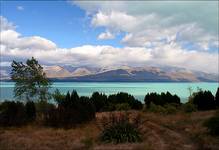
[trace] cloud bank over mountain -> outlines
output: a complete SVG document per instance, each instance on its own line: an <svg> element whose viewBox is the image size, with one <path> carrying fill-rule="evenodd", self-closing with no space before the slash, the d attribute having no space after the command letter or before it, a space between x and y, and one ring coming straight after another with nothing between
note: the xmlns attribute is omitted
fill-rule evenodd
<svg viewBox="0 0 219 150"><path fill-rule="evenodd" d="M106 31L98 33L97 40L110 40L115 39L121 36L120 43L124 46L118 47L107 45L92 45L88 44L70 48L64 48L57 46L57 44L48 39L36 35L32 36L24 36L16 30L16 25L2 15L0 19L1 23L1 29L0 33L1 37L0 50L1 65L8 65L13 60L23 60L34 56L42 63L48 65L54 64L80 66L95 66L99 67L110 66L120 66L124 65L135 66L153 66L160 65L182 67L189 69L203 71L211 73L218 73L218 55L217 50L219 46L218 41L218 16L216 15L218 10L215 6L215 2L211 2L207 3L203 2L189 2L185 3L181 2L167 2L163 3L149 2L93 2L77 1L72 4L78 6L85 11L90 20L90 25L93 29L102 28Z"/></svg>

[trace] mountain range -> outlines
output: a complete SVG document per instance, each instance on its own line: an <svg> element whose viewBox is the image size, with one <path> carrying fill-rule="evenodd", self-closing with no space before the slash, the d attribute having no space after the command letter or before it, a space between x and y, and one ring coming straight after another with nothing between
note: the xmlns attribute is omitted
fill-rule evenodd
<svg viewBox="0 0 219 150"><path fill-rule="evenodd" d="M52 66L43 66L46 73L47 77L54 81L76 81L99 82L114 82L118 81L123 82L219 82L219 74L204 73L206 72L188 70L184 68L172 67L150 67L152 66L138 67L123 66L117 67L101 67L103 68L85 66L79 67L74 67L69 65L59 66L56 65ZM0 80L10 80L10 73L11 67L0 67Z"/></svg>

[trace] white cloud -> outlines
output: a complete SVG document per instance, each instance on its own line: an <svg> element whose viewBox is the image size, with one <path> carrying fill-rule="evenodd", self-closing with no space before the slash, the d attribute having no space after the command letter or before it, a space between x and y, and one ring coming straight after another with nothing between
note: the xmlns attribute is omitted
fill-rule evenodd
<svg viewBox="0 0 219 150"><path fill-rule="evenodd" d="M12 29L15 29L16 27L13 23L9 22L8 21L7 19L2 16L0 16L0 31Z"/></svg>
<svg viewBox="0 0 219 150"><path fill-rule="evenodd" d="M9 48L13 48L30 49L38 49L45 50L54 49L56 48L56 44L44 38L38 36L26 37L22 37L20 34L13 30L3 30L5 31L1 31L1 43Z"/></svg>
<svg viewBox="0 0 219 150"><path fill-rule="evenodd" d="M154 2L150 1L143 1L135 2L137 1L122 2L124 1L114 2L107 1L101 2L95 1L93 2L81 1L77 1L72 3L83 9L92 17L91 21L91 25L95 27L105 27L109 31L115 33L120 33L124 31L125 35L120 42L126 46L155 46L161 42L167 41L167 45L171 40L177 40L176 42L182 46L188 43L195 45L197 49L204 50L209 50L209 46L213 44L218 47L217 45L218 37L218 28L219 24L218 9L218 1L212 2L202 2L188 1L184 2L180 1L163 1L165 2L157 1Z"/></svg>
<svg viewBox="0 0 219 150"><path fill-rule="evenodd" d="M11 28L5 28L0 32L1 38L0 49L1 57L0 55L1 60L5 62L9 62L13 60L23 60L29 58L33 56L41 62L45 64L58 64L62 65L66 64L77 65L109 66L132 65L132 66L147 65L161 65L183 67L189 69L199 70L201 71L218 73L218 54L214 53L210 53L207 51L200 51L196 50L190 51L185 50L180 44L176 42L177 36L172 36L176 29L178 28L172 27L163 31L157 30L156 29L156 33L153 29L146 29L141 33L137 31L132 33L132 26L129 26L129 28L123 28L131 31L123 38L123 42L133 42L133 39L137 38L136 42L141 41L145 45L141 45L138 43L129 43L133 47L128 46L121 48L119 48L107 45L85 45L77 47L71 48L60 48L56 46L56 44L49 40L42 37L35 36L25 37ZM144 34L151 35L158 35L155 38L158 37L162 38L162 33L168 36L167 42L155 42L154 38L149 36L143 36ZM3 18L5 26L8 26L9 22ZM119 26L114 21L113 26ZM105 19L103 19L102 24L105 24ZM154 41L150 42L152 38ZM189 30L190 32L193 30ZM132 45L137 44L134 46Z"/></svg>
<svg viewBox="0 0 219 150"><path fill-rule="evenodd" d="M25 9L24 8L23 6L17 6L17 10L21 11Z"/></svg>
<svg viewBox="0 0 219 150"><path fill-rule="evenodd" d="M115 36L111 33L112 32L107 31L105 32L104 32L98 35L98 39L101 40L114 39Z"/></svg>

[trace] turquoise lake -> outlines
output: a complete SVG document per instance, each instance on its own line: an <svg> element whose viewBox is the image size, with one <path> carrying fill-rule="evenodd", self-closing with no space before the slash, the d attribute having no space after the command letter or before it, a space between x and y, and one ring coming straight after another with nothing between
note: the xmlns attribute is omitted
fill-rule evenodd
<svg viewBox="0 0 219 150"><path fill-rule="evenodd" d="M199 88L203 89L204 90L209 90L215 95L217 89L219 85L218 83L198 82L200 83L152 83L140 82L142 83L136 82L54 82L51 89L51 92L55 90L55 89L59 89L61 92L65 93L68 91L76 90L80 96L90 96L94 91L102 92L106 94L111 94L119 92L127 92L133 95L138 99L142 101L143 101L145 95L149 92L157 92L159 93L168 91L173 94L177 94L181 99L182 102L186 102L189 95L189 91L188 88L190 87L195 91ZM9 100L14 99L13 97L13 93L14 83L12 82L0 82L0 101L2 101L6 99Z"/></svg>

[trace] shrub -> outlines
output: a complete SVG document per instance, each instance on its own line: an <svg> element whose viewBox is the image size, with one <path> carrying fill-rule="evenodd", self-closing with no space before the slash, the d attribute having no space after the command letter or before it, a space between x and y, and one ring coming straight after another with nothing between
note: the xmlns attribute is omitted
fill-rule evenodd
<svg viewBox="0 0 219 150"><path fill-rule="evenodd" d="M216 107L218 107L219 109L219 89L218 87L215 97L215 101Z"/></svg>
<svg viewBox="0 0 219 150"><path fill-rule="evenodd" d="M210 134L212 135L219 136L219 112L217 112L216 115L211 118L204 123L204 124L208 129Z"/></svg>
<svg viewBox="0 0 219 150"><path fill-rule="evenodd" d="M151 103L149 108L147 108L146 106L145 111L147 111L155 113L164 114L164 115L169 114L175 114L178 110L178 108L179 106L175 104L167 104L164 106L156 105L153 103Z"/></svg>
<svg viewBox="0 0 219 150"><path fill-rule="evenodd" d="M47 102L47 101L42 100L35 103L35 104L37 115L39 121L43 121L46 116L47 114L48 116L48 114L51 110L55 108L55 105Z"/></svg>
<svg viewBox="0 0 219 150"><path fill-rule="evenodd" d="M36 110L35 105L33 101L28 101L25 106L26 115L26 119L29 121L34 121L36 117Z"/></svg>
<svg viewBox="0 0 219 150"><path fill-rule="evenodd" d="M142 136L140 132L139 124L134 122L130 121L130 119L127 115L121 114L120 115L116 114L112 114L109 118L103 118L103 129L100 136L100 140L107 143L121 143L130 142L128 143L138 142L142 141ZM135 120L139 121L139 118Z"/></svg>
<svg viewBox="0 0 219 150"><path fill-rule="evenodd" d="M90 99L93 103L95 107L97 113L98 112L104 111L106 110L108 106L107 97L106 95L98 92L94 92L91 97Z"/></svg>
<svg viewBox="0 0 219 150"><path fill-rule="evenodd" d="M210 91L203 91L201 90L195 93L193 93L193 97L192 95L191 102L195 105L196 105L198 110L210 110L215 108L215 104L214 97Z"/></svg>
<svg viewBox="0 0 219 150"><path fill-rule="evenodd" d="M116 106L116 110L120 111L123 110L129 110L130 108L129 104L127 103L123 103L119 104L116 104L115 108Z"/></svg>
<svg viewBox="0 0 219 150"><path fill-rule="evenodd" d="M146 109L150 112L151 112L163 114L167 113L166 112L165 108L159 105L155 105L154 103L151 103L149 108Z"/></svg>
<svg viewBox="0 0 219 150"><path fill-rule="evenodd" d="M124 103L130 104L129 105L131 109L139 110L143 108L143 106L141 102L134 98L135 97L127 93L121 92L120 93L109 95L108 100L109 103L113 105ZM116 109L115 107L114 111Z"/></svg>
<svg viewBox="0 0 219 150"><path fill-rule="evenodd" d="M1 102L0 109L0 126L17 126L24 125L26 122L26 117L25 108L23 104L24 103L11 101L6 101L2 103Z"/></svg>
<svg viewBox="0 0 219 150"><path fill-rule="evenodd" d="M91 120L95 118L95 108L92 102L88 97L83 97L85 96L79 97L76 91L73 91L71 94L68 92L65 98L65 100L59 101L58 106L57 108L54 108L50 110L46 116L45 120L46 125L52 126L55 127L63 127L68 128L76 125L77 124L83 123Z"/></svg>
<svg viewBox="0 0 219 150"><path fill-rule="evenodd" d="M165 113L168 114L175 114L177 111L177 106L169 104L165 105Z"/></svg>
<svg viewBox="0 0 219 150"><path fill-rule="evenodd" d="M151 103L153 102L156 105L165 106L163 105L170 104L181 104L180 99L177 95L172 95L172 94L168 92L164 93L163 92L160 94L154 93L150 93L146 94L145 98L144 99L146 105L149 109Z"/></svg>
<svg viewBox="0 0 219 150"><path fill-rule="evenodd" d="M189 113L197 111L197 107L193 104L189 102L188 102L184 104L183 105L183 111L187 113Z"/></svg>

